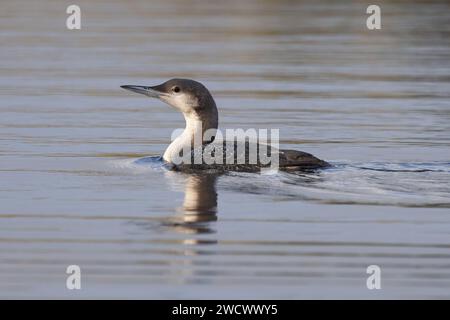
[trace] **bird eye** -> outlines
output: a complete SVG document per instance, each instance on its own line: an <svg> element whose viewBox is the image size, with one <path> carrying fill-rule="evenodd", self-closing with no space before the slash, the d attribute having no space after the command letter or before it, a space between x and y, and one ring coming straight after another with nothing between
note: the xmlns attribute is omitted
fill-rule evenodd
<svg viewBox="0 0 450 320"><path fill-rule="evenodd" d="M172 91L176 93L180 92L180 88L177 86L176 86L172 88Z"/></svg>

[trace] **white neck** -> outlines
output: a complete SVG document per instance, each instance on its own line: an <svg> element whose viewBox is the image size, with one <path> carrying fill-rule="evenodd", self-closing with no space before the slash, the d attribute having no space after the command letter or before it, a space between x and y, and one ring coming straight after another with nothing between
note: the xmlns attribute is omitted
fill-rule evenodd
<svg viewBox="0 0 450 320"><path fill-rule="evenodd" d="M183 150L191 150L193 145L194 147L202 145L202 139L205 128L203 128L202 122L195 114L191 113L189 114L183 113L186 122L186 126L182 134L172 141L164 153L163 159L168 162L178 164L177 162L180 157L180 152Z"/></svg>

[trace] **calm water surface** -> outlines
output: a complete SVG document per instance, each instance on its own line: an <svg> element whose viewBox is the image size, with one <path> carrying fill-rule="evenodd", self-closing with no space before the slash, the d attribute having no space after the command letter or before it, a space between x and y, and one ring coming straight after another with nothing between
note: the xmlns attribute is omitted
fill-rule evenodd
<svg viewBox="0 0 450 320"><path fill-rule="evenodd" d="M367 2L224 1L215 3L203 1L76 1L82 7L82 31L65 30L65 2L40 0L0 2L0 298L446 298L450 296L450 7L445 1L408 3L378 2L382 9L382 31L370 31L365 28ZM161 155L168 143L173 129L183 127L183 116L158 101L131 94L118 88L124 84L154 85L174 77L194 78L209 86L220 109L220 128L280 128L281 146L307 151L334 164L334 168L314 173L191 175L165 171L156 160L135 161L143 157ZM78 264L82 270L82 290L76 292L65 289L67 265ZM382 268L382 290L366 289L366 268L373 263Z"/></svg>

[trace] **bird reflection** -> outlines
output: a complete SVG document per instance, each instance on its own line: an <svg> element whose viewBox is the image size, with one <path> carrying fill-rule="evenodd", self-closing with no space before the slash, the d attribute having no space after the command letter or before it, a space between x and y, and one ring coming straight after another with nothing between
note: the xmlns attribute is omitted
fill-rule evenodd
<svg viewBox="0 0 450 320"><path fill-rule="evenodd" d="M181 174L178 172L167 172L167 177L173 182L177 184L181 182L184 186L184 198L183 205L177 209L178 214L174 217L169 218L164 225L180 233L191 234L212 233L216 232L210 228L210 222L217 221L217 198L216 183L218 176L217 174ZM196 243L200 242L196 239L192 239Z"/></svg>

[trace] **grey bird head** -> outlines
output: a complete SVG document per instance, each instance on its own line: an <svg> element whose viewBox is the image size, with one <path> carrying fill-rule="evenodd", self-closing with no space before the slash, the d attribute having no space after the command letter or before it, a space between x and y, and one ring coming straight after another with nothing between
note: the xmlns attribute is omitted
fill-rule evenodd
<svg viewBox="0 0 450 320"><path fill-rule="evenodd" d="M121 86L121 88L146 95L147 96L157 98L182 112L185 116L186 119L194 118L203 122L208 127L217 127L218 121L218 115L216 105L213 98L207 88L202 84L196 81L188 79L179 79L175 78L167 81L159 85L153 86L125 85Z"/></svg>

